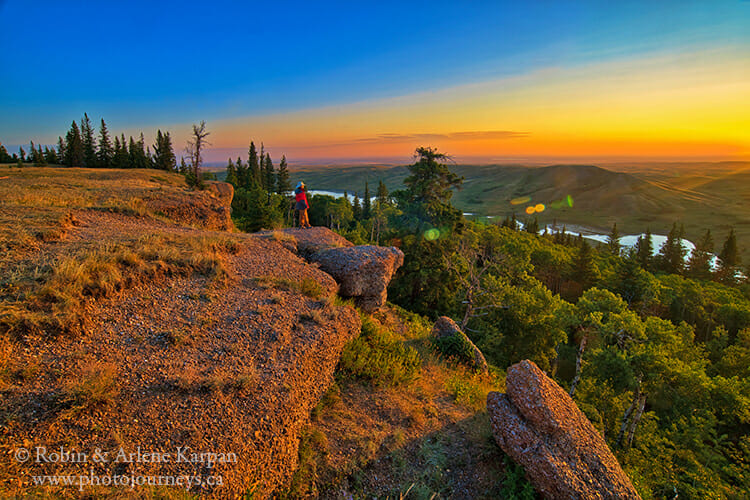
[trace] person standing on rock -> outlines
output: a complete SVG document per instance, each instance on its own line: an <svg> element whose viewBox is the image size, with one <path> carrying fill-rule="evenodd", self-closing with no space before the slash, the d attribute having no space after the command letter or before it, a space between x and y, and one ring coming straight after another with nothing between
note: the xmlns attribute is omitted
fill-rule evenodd
<svg viewBox="0 0 750 500"><path fill-rule="evenodd" d="M305 184L301 181L299 181L295 189L295 196L296 204L295 208L299 211L299 221L300 227L305 228L311 227L308 216L309 203L306 196Z"/></svg>

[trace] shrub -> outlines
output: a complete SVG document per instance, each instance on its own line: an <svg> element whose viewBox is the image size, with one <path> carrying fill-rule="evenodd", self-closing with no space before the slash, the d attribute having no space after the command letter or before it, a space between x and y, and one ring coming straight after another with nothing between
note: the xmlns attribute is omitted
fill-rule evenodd
<svg viewBox="0 0 750 500"><path fill-rule="evenodd" d="M406 346L387 331L381 328L369 317L362 315L362 328L360 336L348 343L342 354L339 365L341 370L355 377L371 381L375 386L394 386L414 380L418 375L421 365L421 359L418 352L414 348Z"/></svg>

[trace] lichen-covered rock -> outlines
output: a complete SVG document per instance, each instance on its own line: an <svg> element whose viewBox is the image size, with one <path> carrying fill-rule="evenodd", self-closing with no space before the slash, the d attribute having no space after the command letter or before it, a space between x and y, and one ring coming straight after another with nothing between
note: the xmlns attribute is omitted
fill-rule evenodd
<svg viewBox="0 0 750 500"><path fill-rule="evenodd" d="M547 376L531 361L525 360L508 368L506 382L507 394L493 392L488 395L487 406L495 439L503 450L515 461L523 466L529 479L540 494L549 499L569 498L574 499L639 499L640 497L602 437L563 389Z"/></svg>
<svg viewBox="0 0 750 500"><path fill-rule="evenodd" d="M489 373L488 365L482 353L465 334L452 319L442 315L435 323L432 330L433 341L445 354L454 355L461 359L468 362L476 369L484 373Z"/></svg>
<svg viewBox="0 0 750 500"><path fill-rule="evenodd" d="M387 299L387 287L394 273L403 263L404 255L400 250L394 247L385 247L366 245L362 246L331 248L320 251L310 256L309 261L319 263L320 269L331 275L339 285L339 294L343 297L349 297L354 298L356 304L366 312L374 312L384 305Z"/></svg>
<svg viewBox="0 0 750 500"><path fill-rule="evenodd" d="M309 228L290 228L282 230L282 233L292 237L296 240L297 253L304 258L308 259L313 255L321 251L332 248L347 247L351 247L354 245L343 237L336 233L325 227L313 227Z"/></svg>

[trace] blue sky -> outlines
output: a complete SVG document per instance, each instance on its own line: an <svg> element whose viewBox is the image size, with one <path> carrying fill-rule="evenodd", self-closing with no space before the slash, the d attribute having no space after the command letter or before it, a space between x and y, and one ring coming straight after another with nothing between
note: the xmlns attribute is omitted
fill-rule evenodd
<svg viewBox="0 0 750 500"><path fill-rule="evenodd" d="M373 2L58 2L0 1L0 114L0 139L3 143L52 142L86 111L96 124L102 116L114 131L173 127L194 122L262 116L390 98L526 74L541 68L568 67L642 55L729 46L750 47L750 2L729 1L621 2Z"/></svg>

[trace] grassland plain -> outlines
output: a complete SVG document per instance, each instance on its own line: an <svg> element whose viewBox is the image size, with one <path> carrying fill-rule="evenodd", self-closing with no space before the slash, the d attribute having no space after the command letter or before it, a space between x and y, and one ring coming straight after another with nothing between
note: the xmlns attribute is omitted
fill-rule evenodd
<svg viewBox="0 0 750 500"><path fill-rule="evenodd" d="M535 214L541 225L553 223L582 226L596 233L608 233L615 222L621 234L639 234L650 228L653 233L666 235L674 222L685 224L686 238L697 242L707 229L711 229L718 252L731 227L735 229L744 264L750 261L750 162L646 163L606 163L601 167L590 165L556 165L537 167L518 165L450 165L451 170L464 177L463 188L455 192L452 202L464 212L501 219L515 213L519 220L526 220L526 206L545 204L545 211ZM309 188L363 194L365 181L369 182L370 192L373 196L381 179L390 191L401 188L408 171L404 166L372 166L356 166L296 167L292 172L292 177L304 179ZM572 207L566 202L569 195L572 201Z"/></svg>
<svg viewBox="0 0 750 500"><path fill-rule="evenodd" d="M350 305L332 297L336 286L331 278L292 253L283 238L214 230L172 208L179 202L200 207L218 203L209 193L188 191L181 176L150 170L116 170L0 168L0 260L0 454L8 458L20 447L63 448L89 452L97 448L113 453L120 449L171 452L180 445L207 452L234 451L239 457L238 464L175 466L125 463L97 465L93 474L222 474L225 489L201 485L190 488L86 488L32 485L33 474L89 474L88 464L31 464L5 459L0 464L0 496L30 496L54 498L192 498L244 493L260 499L275 489L279 495L337 497L344 491L379 496L428 498L434 494L472 499L518 485L505 485L503 456L490 437L484 402L487 391L502 388L502 373L484 378L434 353L426 337L430 326L421 319L394 307L376 317L356 317ZM342 352L336 383L325 393ZM364 336L343 346L364 323ZM362 367L379 366L377 373Z"/></svg>

